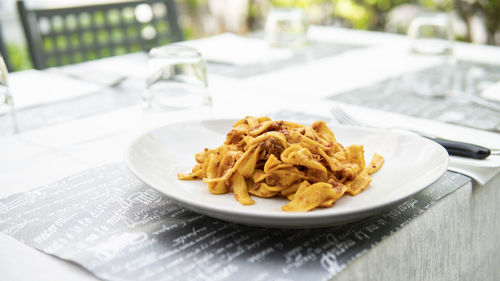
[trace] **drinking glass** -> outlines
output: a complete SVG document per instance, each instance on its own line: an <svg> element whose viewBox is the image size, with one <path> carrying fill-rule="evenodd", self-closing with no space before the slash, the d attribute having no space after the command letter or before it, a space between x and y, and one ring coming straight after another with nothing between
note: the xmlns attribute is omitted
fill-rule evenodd
<svg viewBox="0 0 500 281"><path fill-rule="evenodd" d="M416 17L411 23L408 32L408 36L410 40L410 52L415 55L429 58L437 60L438 72L424 72L414 79L416 93L423 96L445 96L451 94L454 75L454 67L455 61L453 57L453 51L454 37L450 18L447 14L441 13L428 13Z"/></svg>
<svg viewBox="0 0 500 281"><path fill-rule="evenodd" d="M206 64L201 55L196 49L190 47L178 45L168 45L161 47L153 48L149 53L147 67L146 89L143 95L143 103L146 109L179 109L202 106L211 106L211 98L207 88Z"/></svg>
<svg viewBox="0 0 500 281"><path fill-rule="evenodd" d="M446 14L442 13L428 13L416 17L411 23L408 31L408 35L411 40L411 51L418 54L431 55L451 55L453 52L453 47L454 39L450 17Z"/></svg>
<svg viewBox="0 0 500 281"><path fill-rule="evenodd" d="M14 108L12 96L11 96L8 88L7 77L8 72L6 66L2 57L0 55L0 135L9 135L13 134L17 132L17 125Z"/></svg>
<svg viewBox="0 0 500 281"><path fill-rule="evenodd" d="M307 43L307 32L308 26L306 14L304 10L296 8L274 8L267 17L265 28L265 37L270 46L275 47L296 48L305 46Z"/></svg>

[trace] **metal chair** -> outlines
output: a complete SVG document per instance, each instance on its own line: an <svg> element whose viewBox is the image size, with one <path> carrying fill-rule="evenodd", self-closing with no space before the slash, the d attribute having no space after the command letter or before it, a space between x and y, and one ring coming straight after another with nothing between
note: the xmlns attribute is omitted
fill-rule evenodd
<svg viewBox="0 0 500 281"><path fill-rule="evenodd" d="M9 72L12 71L12 66L11 66L7 50L4 40L2 32L2 26L0 23L0 54L3 58Z"/></svg>
<svg viewBox="0 0 500 281"><path fill-rule="evenodd" d="M36 69L40 69L74 63L121 54L149 49L153 47L179 41L183 39L177 20L176 6L173 0L140 0L81 6L43 9L28 9L22 0L18 0L17 5L33 64Z"/></svg>

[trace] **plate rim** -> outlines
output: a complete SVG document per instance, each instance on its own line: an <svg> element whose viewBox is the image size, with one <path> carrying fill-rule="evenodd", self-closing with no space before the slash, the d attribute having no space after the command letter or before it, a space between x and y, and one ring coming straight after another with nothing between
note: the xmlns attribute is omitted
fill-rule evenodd
<svg viewBox="0 0 500 281"><path fill-rule="evenodd" d="M416 138L422 141L434 146L439 150L445 160L442 164L441 169L436 172L436 176L422 180L421 187L408 194L388 201L381 201L374 204L353 210L338 210L334 213L329 212L335 208L326 208L320 212L266 212L248 213L248 211L239 209L232 209L229 207L223 207L207 205L181 197L167 193L148 179L141 176L141 174L132 163L130 157L131 152L135 144L141 139L155 132L164 128L176 125L189 123L191 124L209 121L211 122L232 121L239 120L235 118L215 118L213 119L201 119L183 120L160 126L149 130L137 136L130 142L125 151L125 162L128 169L141 181L150 187L153 188L174 201L189 209L200 209L208 211L213 211L227 215L236 215L240 217L244 216L248 218L252 217L257 218L277 219L289 221L300 219L314 218L317 219L325 219L329 217L348 216L378 210L388 206L393 206L398 203L403 201L420 192L435 182L446 173L448 169L450 158L447 151L440 145L433 141L414 134L407 134L403 132L396 132L382 128L373 128L335 124L336 127L352 129L359 129L376 132L390 132L397 135L404 135Z"/></svg>

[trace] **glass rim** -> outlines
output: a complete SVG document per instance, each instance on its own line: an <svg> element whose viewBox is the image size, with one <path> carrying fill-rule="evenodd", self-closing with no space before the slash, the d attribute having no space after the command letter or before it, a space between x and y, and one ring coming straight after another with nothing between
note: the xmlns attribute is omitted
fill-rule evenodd
<svg viewBox="0 0 500 281"><path fill-rule="evenodd" d="M271 13L274 12L285 12L306 14L306 12L305 10L301 8L291 7L272 7L270 11Z"/></svg>
<svg viewBox="0 0 500 281"><path fill-rule="evenodd" d="M195 48L179 44L171 44L169 45L161 46L152 48L148 53L148 57L153 58L180 58L178 57L187 58L202 58L201 53Z"/></svg>
<svg viewBox="0 0 500 281"><path fill-rule="evenodd" d="M448 13L436 12L423 12L418 15L412 19L409 28L410 31L412 28L412 26L443 26L443 27L447 26L451 27L452 23L452 21L451 17Z"/></svg>
<svg viewBox="0 0 500 281"><path fill-rule="evenodd" d="M438 16L445 17L450 17L450 13L442 11L422 11L415 16L418 17L440 17Z"/></svg>

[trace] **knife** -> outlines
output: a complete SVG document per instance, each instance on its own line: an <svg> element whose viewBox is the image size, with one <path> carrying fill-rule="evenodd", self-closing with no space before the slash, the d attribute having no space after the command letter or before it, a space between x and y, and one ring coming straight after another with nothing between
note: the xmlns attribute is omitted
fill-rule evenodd
<svg viewBox="0 0 500 281"><path fill-rule="evenodd" d="M445 148L450 155L458 156L475 159L481 160L485 159L491 155L498 155L500 152L500 150L492 149L475 144L445 139L437 137L411 129L396 128L399 129L413 132L423 137L433 141L439 144Z"/></svg>
<svg viewBox="0 0 500 281"><path fill-rule="evenodd" d="M450 155L460 156L470 158L482 160L488 158L492 154L492 150L488 148L481 146L473 144L443 139L437 138L433 138L425 137L436 142L442 146L447 150Z"/></svg>
<svg viewBox="0 0 500 281"><path fill-rule="evenodd" d="M479 145L456 141L449 140L440 138L423 133L415 130L404 128L393 127L387 129L394 129L413 132L421 136L436 142L442 146L448 151L449 155L460 156L475 159L481 160L485 159L493 154L496 155L500 154L500 149L490 149ZM355 120L339 107L335 107L330 110L333 116L339 123L367 127L356 120Z"/></svg>

